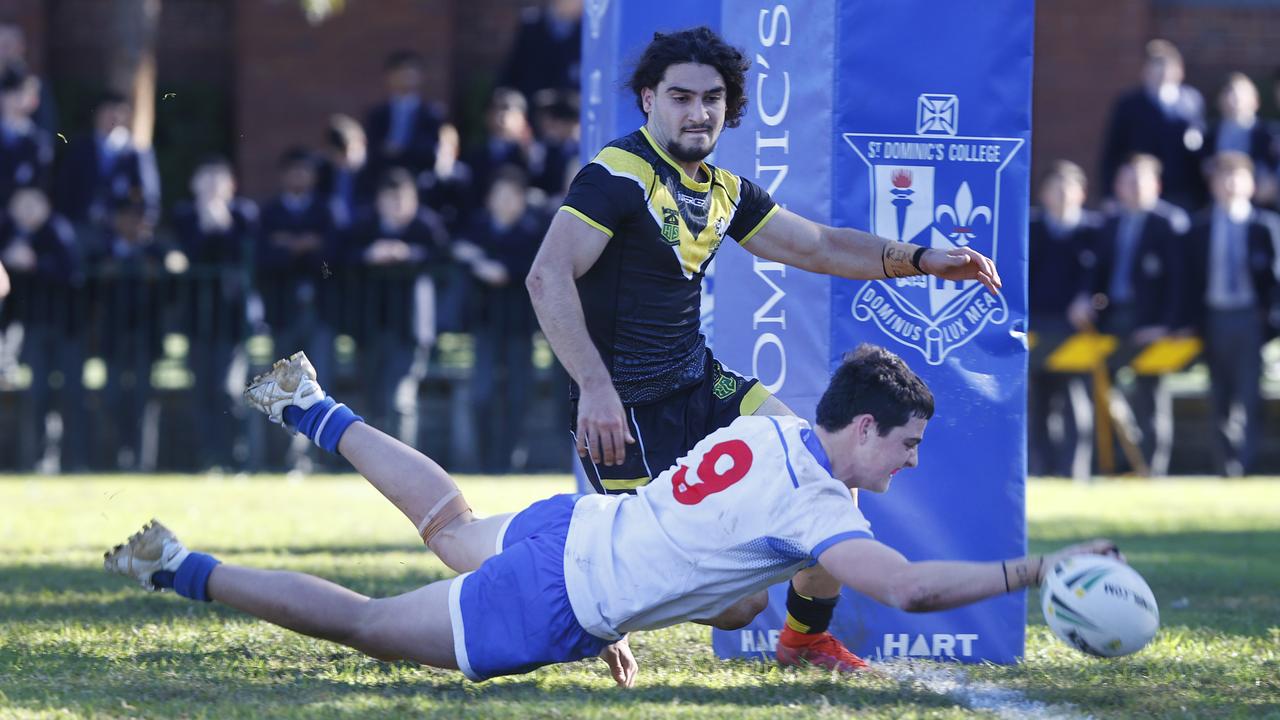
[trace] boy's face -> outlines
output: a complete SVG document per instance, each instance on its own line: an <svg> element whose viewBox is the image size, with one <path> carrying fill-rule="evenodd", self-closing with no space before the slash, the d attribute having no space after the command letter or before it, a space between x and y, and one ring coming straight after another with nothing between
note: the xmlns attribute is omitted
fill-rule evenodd
<svg viewBox="0 0 1280 720"><path fill-rule="evenodd" d="M1228 205L1243 200L1248 200L1252 197L1255 187L1253 174L1246 168L1242 167L1216 169L1212 174L1211 187L1215 201L1223 205Z"/></svg>
<svg viewBox="0 0 1280 720"><path fill-rule="evenodd" d="M882 494L888 489L893 476L901 469L918 466L918 447L921 442L928 421L914 416L903 425L890 429L888 433L881 435L879 425L868 415L855 418L851 426L855 430L847 441L852 443L851 452L853 459L850 486ZM859 418L870 418L869 425L861 426Z"/></svg>
<svg viewBox="0 0 1280 720"><path fill-rule="evenodd" d="M416 191L412 185L405 184L382 189L377 196L377 208L381 219L395 226L402 226L411 221L418 210L418 201Z"/></svg>
<svg viewBox="0 0 1280 720"><path fill-rule="evenodd" d="M43 193L38 190L30 188L17 190L13 195L9 203L9 213L16 225L24 231L30 232L42 227L50 215L50 205Z"/></svg>
<svg viewBox="0 0 1280 720"><path fill-rule="evenodd" d="M526 198L523 190L518 184L507 180L495 183L489 194L487 202L487 208L492 216L502 225L509 225L515 222L524 212L526 208Z"/></svg>
<svg viewBox="0 0 1280 720"><path fill-rule="evenodd" d="M234 180L229 170L223 166L204 166L198 170L192 179L192 190L197 199L204 201L228 201L233 197L235 189Z"/></svg>
<svg viewBox="0 0 1280 720"><path fill-rule="evenodd" d="M107 103L100 106L95 113L95 128L100 135L107 135L117 128L127 128L130 112L129 104L121 103Z"/></svg>
<svg viewBox="0 0 1280 720"><path fill-rule="evenodd" d="M1143 210L1148 209L1155 204L1159 197L1160 191L1160 179L1149 166L1138 166L1131 163L1122 166L1117 173L1115 183L1115 193L1117 198L1126 209L1133 210Z"/></svg>
<svg viewBox="0 0 1280 720"><path fill-rule="evenodd" d="M415 64L409 63L393 68L387 72L386 79L388 90L391 95L398 96L417 94L420 89L422 81L422 70Z"/></svg>
<svg viewBox="0 0 1280 720"><path fill-rule="evenodd" d="M315 171L311 164L307 162L293 162L283 169L281 177L281 185L285 192L295 195L305 195L311 193L316 182Z"/></svg>
<svg viewBox="0 0 1280 720"><path fill-rule="evenodd" d="M122 239L134 244L141 244L150 239L151 227L143 212L134 208L125 208L116 211L113 217L113 224L116 234Z"/></svg>

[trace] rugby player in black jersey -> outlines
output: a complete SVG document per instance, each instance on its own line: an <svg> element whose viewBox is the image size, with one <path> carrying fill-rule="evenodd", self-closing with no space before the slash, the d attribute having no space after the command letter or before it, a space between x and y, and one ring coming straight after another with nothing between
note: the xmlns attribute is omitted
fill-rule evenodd
<svg viewBox="0 0 1280 720"><path fill-rule="evenodd" d="M1002 284L992 260L968 248L941 250L887 240L859 230L822 226L781 208L758 185L705 162L725 127L737 127L745 108L746 57L706 27L656 35L639 60L629 83L647 120L644 127L609 144L577 175L545 238L526 282L543 332L573 380L573 436L586 473L598 493L632 492L672 465L699 440L744 414L793 414L756 381L736 374L714 359L699 329L701 279L725 235L761 258L810 271L853 279L877 279L926 274L949 280L980 282L994 294ZM781 664L809 663L849 672L866 666L827 631L841 585L817 565L796 575L788 592L786 623L776 653ZM736 605L709 623L726 630L744 626L767 605L763 592Z"/></svg>

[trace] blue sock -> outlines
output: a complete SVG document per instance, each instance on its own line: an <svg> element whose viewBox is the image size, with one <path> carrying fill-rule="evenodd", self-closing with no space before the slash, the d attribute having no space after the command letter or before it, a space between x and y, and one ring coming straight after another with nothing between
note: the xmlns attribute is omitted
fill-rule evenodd
<svg viewBox="0 0 1280 720"><path fill-rule="evenodd" d="M190 599L208 602L211 598L207 595L207 585L209 577L220 561L208 554L191 552L176 571L158 571L152 575L151 582L155 587L173 589L180 595Z"/></svg>
<svg viewBox="0 0 1280 720"><path fill-rule="evenodd" d="M283 420L305 435L318 446L327 451L336 453L338 444L343 434L350 425L363 419L343 404L337 402L331 397L327 397L304 411L294 406L287 406L282 413Z"/></svg>

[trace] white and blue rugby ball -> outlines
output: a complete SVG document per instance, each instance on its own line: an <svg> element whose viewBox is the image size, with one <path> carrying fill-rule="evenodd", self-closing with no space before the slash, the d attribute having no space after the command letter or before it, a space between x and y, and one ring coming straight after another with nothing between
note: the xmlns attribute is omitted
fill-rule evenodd
<svg viewBox="0 0 1280 720"><path fill-rule="evenodd" d="M1133 568L1115 559L1099 555L1077 555L1059 561L1046 573L1041 586L1042 609L1047 624L1059 639L1082 652L1098 657L1119 657L1138 651L1150 642L1159 628L1159 615L1157 603L1147 583Z"/></svg>

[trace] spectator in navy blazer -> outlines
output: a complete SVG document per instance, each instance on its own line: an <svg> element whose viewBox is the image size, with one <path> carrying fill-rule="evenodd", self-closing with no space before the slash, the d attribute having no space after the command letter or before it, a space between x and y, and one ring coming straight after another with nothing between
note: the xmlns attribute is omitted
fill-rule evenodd
<svg viewBox="0 0 1280 720"><path fill-rule="evenodd" d="M25 111L42 131L51 135L57 131L57 116L54 99L49 83L43 81L32 71L27 58L27 47L25 34L21 26L10 22L0 21L0 74L12 71L27 78L26 88L28 92L25 99Z"/></svg>
<svg viewBox="0 0 1280 720"><path fill-rule="evenodd" d="M234 175L228 160L209 157L196 168L190 183L192 198L174 207L171 223L179 243L192 265L180 304L186 316L185 329L190 340L188 359L195 380L193 388L194 402L187 403L194 423L198 423L202 434L200 467L230 469L237 464L233 454L244 421L240 406L227 389L243 387L245 378L229 379L234 357L247 333L246 317L258 216L255 204L237 195Z"/></svg>
<svg viewBox="0 0 1280 720"><path fill-rule="evenodd" d="M30 115L27 97L31 90L30 84L35 78L12 69L0 72L0 207L7 205L9 198L16 188L34 186L48 191L50 185L53 153L50 135L35 124Z"/></svg>
<svg viewBox="0 0 1280 720"><path fill-rule="evenodd" d="M1072 325L1067 312L1084 287L1082 259L1100 222L1096 215L1084 209L1087 185L1084 171L1071 161L1059 160L1053 164L1039 186L1040 207L1032 210L1029 228L1028 286L1029 326L1037 340L1028 376L1029 472L1038 475L1054 475L1085 479L1091 474L1093 411L1087 385L1081 377L1050 372L1043 366L1048 355L1079 328Z"/></svg>
<svg viewBox="0 0 1280 720"><path fill-rule="evenodd" d="M473 173L475 190L483 197L487 196L489 187L499 169L508 166L518 167L527 177L536 178L543 172L546 160L546 148L536 138L529 116L527 99L518 91L510 88L499 88L494 91L486 112L486 136L484 145L474 149L467 157L467 162Z"/></svg>
<svg viewBox="0 0 1280 720"><path fill-rule="evenodd" d="M371 164L370 170L377 178L390 167L405 167L415 175L434 166L436 149L442 118L439 109L421 97L424 63L422 57L413 51L398 50L389 54L384 65L387 99L369 112L365 124Z"/></svg>
<svg viewBox="0 0 1280 720"><path fill-rule="evenodd" d="M499 85L514 88L530 99L542 89L577 90L580 84L583 0L553 0L546 8L530 7L523 11L512 48L508 55L499 78Z"/></svg>
<svg viewBox="0 0 1280 720"><path fill-rule="evenodd" d="M333 321L341 305L338 286L341 278L334 279L339 266L335 215L329 202L316 191L316 160L306 148L294 147L285 151L279 159L280 193L263 205L261 213L255 279L264 304L265 321L270 327L275 347L283 354L303 349L319 373L329 370L333 355Z"/></svg>
<svg viewBox="0 0 1280 720"><path fill-rule="evenodd" d="M567 191L572 176L570 170L579 166L580 142L580 128L578 98L576 92L561 90L543 90L535 96L535 122L538 139L545 149L544 160L537 176L533 178L533 185L541 190L550 198L562 198Z"/></svg>
<svg viewBox="0 0 1280 720"><path fill-rule="evenodd" d="M107 364L107 379L102 407L105 413L101 426L112 428L116 438L110 446L117 449L116 465L121 470L154 471L157 462L158 412L148 410L154 391L151 381L152 365L162 351L162 340L170 309L176 308L173 276L186 272L190 265L182 251L155 234L148 208L142 198L125 198L116 202L111 210L111 223L89 262L95 277L91 285L98 347Z"/></svg>
<svg viewBox="0 0 1280 720"><path fill-rule="evenodd" d="M370 419L407 442L416 442L418 390L436 334L435 277L448 263L448 238L444 225L434 212L419 205L415 180L403 167L388 171L378 183L375 207L365 213L350 231L349 264L360 268L360 282L353 306L359 315L349 327L357 343L368 395Z"/></svg>
<svg viewBox="0 0 1280 720"><path fill-rule="evenodd" d="M280 193L262 206L254 277L263 305L265 322L270 328L274 348L280 356L303 349L319 373L331 374L337 324L344 305L344 292L349 281L343 266L335 212L329 200L317 191L317 159L305 147L291 147L278 160ZM311 451L304 437L297 435L290 446L285 462L293 469L305 471L311 462L305 458Z"/></svg>
<svg viewBox="0 0 1280 720"><path fill-rule="evenodd" d="M62 378L58 407L63 426L60 469L64 471L84 470L87 462L82 376L84 360L83 332L85 308L80 305L83 274L71 225L64 219L52 213L48 197L37 187L18 188L6 204L6 214L0 224L0 258L11 272L12 293L0 317L0 328L16 322L23 326L21 357L30 370L31 382L23 401L19 461L23 469L34 470L46 453L46 417L52 406L51 373L58 372Z"/></svg>
<svg viewBox="0 0 1280 720"><path fill-rule="evenodd" d="M1137 153L1119 168L1113 190L1118 204L1107 215L1084 258L1086 294L1073 307L1079 325L1094 325L1101 331L1118 337L1122 350L1111 357L1113 371L1132 360L1143 348L1173 331L1179 323L1178 310L1185 288L1185 253L1182 237L1190 224L1185 212L1160 198L1161 165L1156 157ZM1138 443L1151 475L1166 476L1172 449L1173 429L1172 400L1161 376L1136 375L1132 381L1121 386L1132 412Z"/></svg>
<svg viewBox="0 0 1280 720"><path fill-rule="evenodd" d="M154 225L159 212L160 190L154 155L151 150L136 147L128 125L131 115L131 107L124 97L115 93L106 93L95 103L92 133L71 141L56 170L55 207L75 225L82 241L87 233L99 233L112 226L111 209L120 204L141 202L149 224Z"/></svg>
<svg viewBox="0 0 1280 720"><path fill-rule="evenodd" d="M1198 155L1204 143L1205 122L1203 98L1197 90L1183 83L1184 69L1182 55L1171 42L1157 39L1146 44L1142 86L1121 97L1114 106L1104 140L1102 163L1102 181L1109 192L1113 186L1118 168L1134 153L1150 154L1158 158L1163 166L1163 186L1165 199L1189 211L1202 207L1206 196Z"/></svg>
<svg viewBox="0 0 1280 720"><path fill-rule="evenodd" d="M375 181L369 167L367 141L364 130L354 119L346 115L338 114L330 118L325 135L325 142L322 155L318 162L317 191L328 199L333 208L339 228L347 228L372 202Z"/></svg>
<svg viewBox="0 0 1280 720"><path fill-rule="evenodd" d="M465 238L483 253L470 262L479 287L475 318L475 370L471 379L484 472L500 473L522 466L528 452L525 424L532 378L532 341L537 324L524 282L548 225L545 215L527 203L528 179L521 169L507 166L496 173L483 211L477 214Z"/></svg>
<svg viewBox="0 0 1280 720"><path fill-rule="evenodd" d="M1212 159L1210 183L1215 202L1195 219L1188 234L1188 271L1186 323L1197 329L1205 344L1205 356L1209 369L1216 470L1227 477L1249 473L1256 456L1263 417L1260 385L1262 368L1260 352L1264 342L1276 334L1276 217L1253 206L1250 200L1254 192L1254 168L1248 154L1229 150Z"/></svg>
<svg viewBox="0 0 1280 720"><path fill-rule="evenodd" d="M1210 160L1222 151L1236 151L1248 154L1254 163L1256 183L1255 204L1267 206L1275 205L1277 198L1277 169L1280 165L1280 132L1274 124L1259 117L1260 97L1256 86L1250 78L1242 73L1236 72L1230 74L1218 97L1219 119L1210 130L1205 147L1204 157Z"/></svg>

